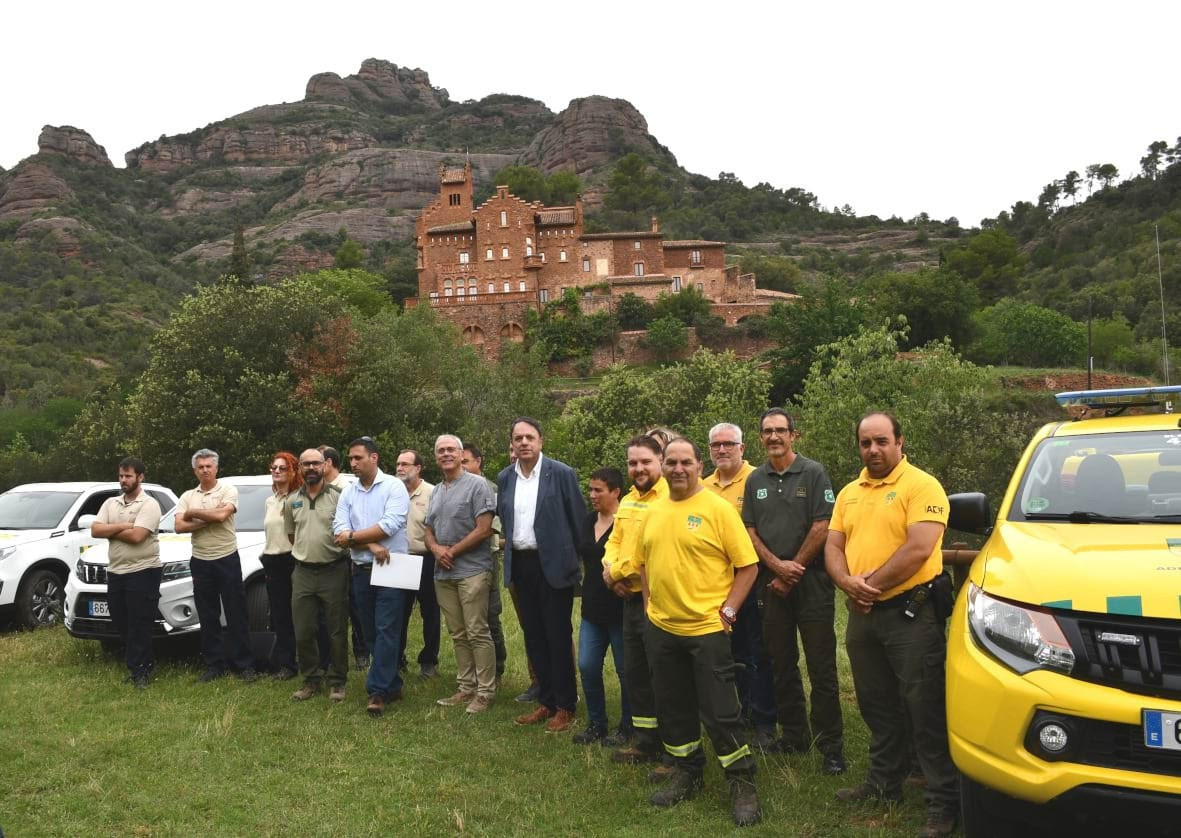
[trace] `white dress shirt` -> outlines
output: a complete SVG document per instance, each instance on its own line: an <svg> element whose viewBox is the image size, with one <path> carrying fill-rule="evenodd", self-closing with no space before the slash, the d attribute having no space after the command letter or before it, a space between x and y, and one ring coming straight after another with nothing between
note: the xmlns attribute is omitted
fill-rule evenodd
<svg viewBox="0 0 1181 838"><path fill-rule="evenodd" d="M523 474L519 462L514 466L517 477L514 493L514 511L512 545L517 550L536 550L538 546L534 525L543 455L539 453L538 459L528 478Z"/></svg>

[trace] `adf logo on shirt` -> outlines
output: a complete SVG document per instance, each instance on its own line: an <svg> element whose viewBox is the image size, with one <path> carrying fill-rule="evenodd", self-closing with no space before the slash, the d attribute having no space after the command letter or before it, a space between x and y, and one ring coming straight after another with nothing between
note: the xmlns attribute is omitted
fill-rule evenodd
<svg viewBox="0 0 1181 838"><path fill-rule="evenodd" d="M890 491L886 496L884 502L885 505L889 505L893 503L897 496L897 491Z"/></svg>
<svg viewBox="0 0 1181 838"><path fill-rule="evenodd" d="M687 528L692 531L700 527L703 521L703 519L699 516L693 515L689 515L687 519Z"/></svg>
<svg viewBox="0 0 1181 838"><path fill-rule="evenodd" d="M759 488L756 493L756 498L760 500L767 498L768 494L768 488Z"/></svg>

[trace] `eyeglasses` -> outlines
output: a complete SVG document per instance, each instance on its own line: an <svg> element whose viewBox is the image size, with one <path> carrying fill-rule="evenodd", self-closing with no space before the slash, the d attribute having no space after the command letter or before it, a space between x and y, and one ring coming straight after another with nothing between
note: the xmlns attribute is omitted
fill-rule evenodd
<svg viewBox="0 0 1181 838"><path fill-rule="evenodd" d="M272 465L269 470L272 472L281 472L288 471L288 466L284 465Z"/></svg>
<svg viewBox="0 0 1181 838"><path fill-rule="evenodd" d="M760 430L760 434L765 437L769 437L778 435L783 436L789 435L792 431L789 427L775 427L773 428L764 428Z"/></svg>
<svg viewBox="0 0 1181 838"><path fill-rule="evenodd" d="M734 441L719 441L715 442L710 442L708 447L712 450L731 449L740 445L741 443Z"/></svg>
<svg viewBox="0 0 1181 838"><path fill-rule="evenodd" d="M317 468L322 467L325 463L325 461L301 461L300 466L304 468Z"/></svg>

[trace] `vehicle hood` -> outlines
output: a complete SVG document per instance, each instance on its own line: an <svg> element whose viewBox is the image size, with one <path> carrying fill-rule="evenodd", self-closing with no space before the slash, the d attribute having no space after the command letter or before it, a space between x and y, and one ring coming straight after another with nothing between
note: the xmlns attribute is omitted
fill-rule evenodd
<svg viewBox="0 0 1181 838"><path fill-rule="evenodd" d="M986 546L982 586L989 594L1033 605L1069 610L1175 619L1181 616L1181 526L1174 524L1090 524L1001 522Z"/></svg>
<svg viewBox="0 0 1181 838"><path fill-rule="evenodd" d="M171 562L186 561L191 558L191 534L167 532L159 535L160 556L163 565ZM108 542L104 539L83 552L82 557L88 564L107 564L109 560L108 551ZM237 533L237 545L240 552L264 543L263 532L247 531Z"/></svg>
<svg viewBox="0 0 1181 838"><path fill-rule="evenodd" d="M0 549L12 546L20 545L46 539L54 532L59 532L58 530L44 529L24 529L20 530L0 530Z"/></svg>

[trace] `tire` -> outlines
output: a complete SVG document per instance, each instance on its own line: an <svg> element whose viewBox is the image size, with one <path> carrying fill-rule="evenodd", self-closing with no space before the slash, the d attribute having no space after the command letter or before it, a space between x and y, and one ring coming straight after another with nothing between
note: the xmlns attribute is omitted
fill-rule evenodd
<svg viewBox="0 0 1181 838"><path fill-rule="evenodd" d="M269 632L269 601L265 584L260 580L247 585L246 592L246 606L248 621L248 627L251 632Z"/></svg>
<svg viewBox="0 0 1181 838"><path fill-rule="evenodd" d="M46 569L36 569L26 575L18 590L16 601L18 622L26 629L34 629L62 624L64 609L64 581L57 573Z"/></svg>
<svg viewBox="0 0 1181 838"><path fill-rule="evenodd" d="M1027 823L1013 816L1012 805L1014 801L961 775L960 785L961 818L965 838L996 838L996 836L1024 836L1030 834L1030 829Z"/></svg>

